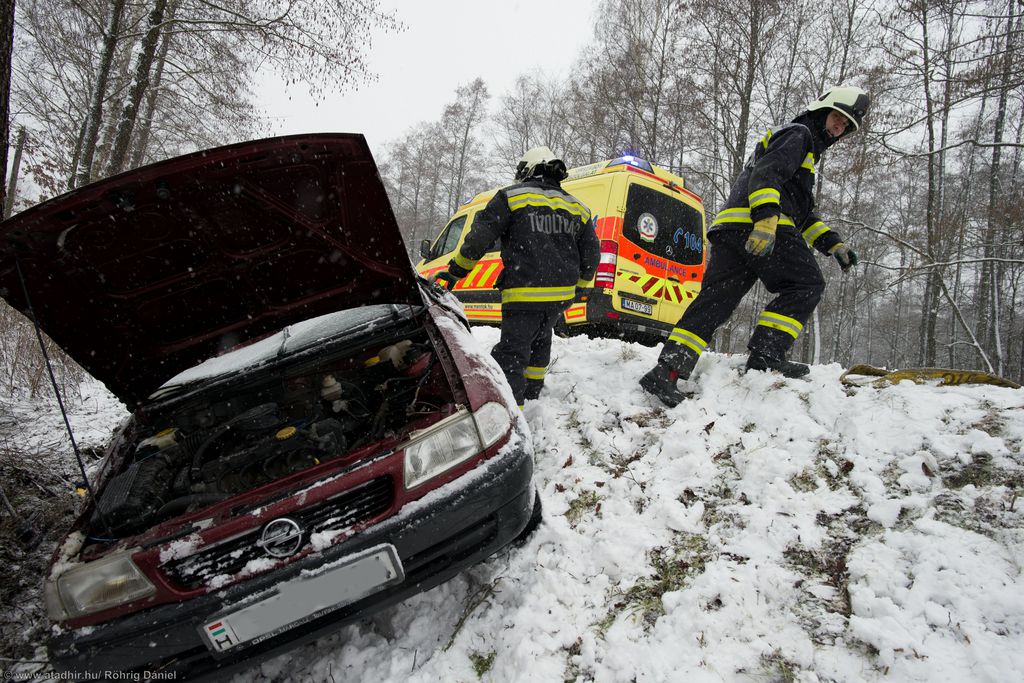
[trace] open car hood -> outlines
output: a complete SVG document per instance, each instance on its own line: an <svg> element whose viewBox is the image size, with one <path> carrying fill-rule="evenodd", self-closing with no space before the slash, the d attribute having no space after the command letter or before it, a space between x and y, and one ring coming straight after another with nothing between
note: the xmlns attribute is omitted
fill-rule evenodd
<svg viewBox="0 0 1024 683"><path fill-rule="evenodd" d="M377 303L423 304L393 212L364 137L352 134L310 134L247 142L178 157L103 180L41 204L0 224L0 296L27 315L26 290L41 328L67 353L132 408L170 377L218 353L301 320L342 309Z"/></svg>

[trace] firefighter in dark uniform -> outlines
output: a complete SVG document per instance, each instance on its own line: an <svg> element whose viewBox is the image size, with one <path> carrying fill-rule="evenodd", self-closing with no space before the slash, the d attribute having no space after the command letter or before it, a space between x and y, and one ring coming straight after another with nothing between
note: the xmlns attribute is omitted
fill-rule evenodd
<svg viewBox="0 0 1024 683"><path fill-rule="evenodd" d="M678 404L684 396L676 381L688 379L715 330L729 319L741 300L758 279L775 297L760 315L748 345L747 370L776 371L788 377L801 377L809 371L808 366L786 360L786 355L821 298L825 282L808 246L835 258L844 272L857 263L857 255L814 213L814 189L816 166L825 150L842 137L859 129L870 105L869 95L857 87L834 87L813 102L791 123L767 132L756 145L707 234L710 245L709 262L700 293L684 313L664 345L656 367L641 378L640 385L670 407Z"/></svg>
<svg viewBox="0 0 1024 683"><path fill-rule="evenodd" d="M541 146L527 151L518 164L514 184L498 191L483 210L476 215L471 229L446 270L435 275L433 279L449 289L470 272L478 261L500 237L503 270L496 284L501 293L502 311L501 336L492 353L508 380L517 404L522 407L525 400L538 398L549 362L553 328L565 309L573 302L577 289L586 286L595 274L599 258L599 245L590 211L576 198L562 190L560 182L567 177L566 165L549 148Z"/></svg>

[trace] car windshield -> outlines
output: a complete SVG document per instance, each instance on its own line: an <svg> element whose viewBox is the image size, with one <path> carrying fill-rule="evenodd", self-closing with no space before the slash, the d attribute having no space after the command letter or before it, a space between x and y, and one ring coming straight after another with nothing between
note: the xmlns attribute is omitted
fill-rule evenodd
<svg viewBox="0 0 1024 683"><path fill-rule="evenodd" d="M183 386L201 381L223 376L273 360L297 353L324 341L354 336L385 324L397 317L406 317L410 307L387 304L377 304L327 314L291 325L269 336L205 361L180 373L162 385L150 398L162 398L174 393Z"/></svg>

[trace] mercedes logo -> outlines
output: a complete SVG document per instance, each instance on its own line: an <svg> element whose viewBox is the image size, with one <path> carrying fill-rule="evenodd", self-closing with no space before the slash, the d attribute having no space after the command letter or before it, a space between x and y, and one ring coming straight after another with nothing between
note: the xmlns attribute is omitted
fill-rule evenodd
<svg viewBox="0 0 1024 683"><path fill-rule="evenodd" d="M272 556L278 558L286 558L296 553L302 545L303 535L302 530L298 523L288 518L280 518L272 521L265 526L256 545Z"/></svg>

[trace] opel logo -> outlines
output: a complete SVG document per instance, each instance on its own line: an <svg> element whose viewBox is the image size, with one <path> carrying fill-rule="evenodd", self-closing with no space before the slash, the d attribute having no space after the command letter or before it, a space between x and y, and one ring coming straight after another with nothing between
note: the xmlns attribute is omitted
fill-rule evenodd
<svg viewBox="0 0 1024 683"><path fill-rule="evenodd" d="M286 558L296 553L302 545L303 535L301 528L298 523L288 518L280 518L272 521L265 526L256 545L272 556L278 558Z"/></svg>

